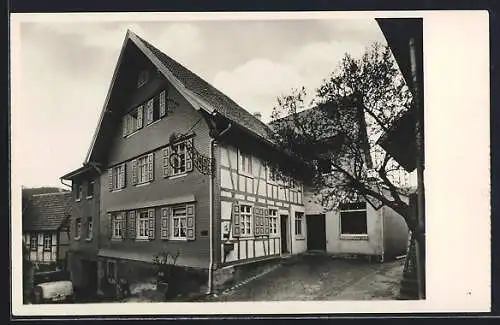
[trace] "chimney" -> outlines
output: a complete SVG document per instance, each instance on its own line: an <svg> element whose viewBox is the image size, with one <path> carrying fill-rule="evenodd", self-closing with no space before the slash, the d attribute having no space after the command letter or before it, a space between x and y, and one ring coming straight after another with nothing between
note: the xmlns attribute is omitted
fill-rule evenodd
<svg viewBox="0 0 500 325"><path fill-rule="evenodd" d="M262 116L260 112L256 112L253 114L254 116L255 117L260 120L261 120Z"/></svg>

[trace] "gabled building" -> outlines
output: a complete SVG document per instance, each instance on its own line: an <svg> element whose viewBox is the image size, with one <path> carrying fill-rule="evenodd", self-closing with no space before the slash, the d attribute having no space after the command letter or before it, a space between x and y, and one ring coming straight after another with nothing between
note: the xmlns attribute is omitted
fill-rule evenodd
<svg viewBox="0 0 500 325"><path fill-rule="evenodd" d="M68 248L69 248L68 222L70 214L71 202L70 203L71 192L66 191L57 193L36 194L32 195L26 200L22 215L22 227L24 242L29 251L28 255L28 259L39 268L46 268L65 267Z"/></svg>
<svg viewBox="0 0 500 325"><path fill-rule="evenodd" d="M299 179L291 179L285 183L276 180L268 166L270 161L281 165L300 168L300 162L278 149L268 126L195 74L129 30L126 35L94 137L82 167L61 177L73 183L73 195L71 256L75 257L70 266L74 282L82 286L96 279L96 288L119 284L123 280L131 284L139 283L153 277L153 258L162 250L178 255L177 263L199 280L186 283L208 291L223 277L224 271L233 266L307 251L307 235L306 212L303 186ZM90 229L84 220L92 220L92 235L87 242L81 229ZM82 272L82 261L92 266ZM85 190L92 183L90 200Z"/></svg>

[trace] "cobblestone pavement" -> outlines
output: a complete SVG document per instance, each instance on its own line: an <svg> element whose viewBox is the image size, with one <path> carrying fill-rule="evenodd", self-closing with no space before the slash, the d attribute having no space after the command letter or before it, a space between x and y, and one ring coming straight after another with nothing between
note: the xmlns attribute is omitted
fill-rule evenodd
<svg viewBox="0 0 500 325"><path fill-rule="evenodd" d="M383 264L361 260L341 260L322 255L303 255L290 261L273 271L261 277L243 285L228 293L207 299L211 301L280 301L299 300L304 301L321 300L392 300L397 298L405 259L387 262Z"/></svg>

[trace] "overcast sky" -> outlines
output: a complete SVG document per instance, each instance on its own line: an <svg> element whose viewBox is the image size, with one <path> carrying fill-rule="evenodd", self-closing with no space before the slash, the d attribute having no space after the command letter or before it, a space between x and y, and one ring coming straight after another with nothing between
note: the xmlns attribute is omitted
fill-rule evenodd
<svg viewBox="0 0 500 325"><path fill-rule="evenodd" d="M20 31L20 79L22 94L15 108L23 122L13 145L19 150L19 154L30 159L34 163L24 164L19 176L24 186L60 186L59 177L82 165L94 133L127 28L148 41L184 65L222 91L250 112L262 112L264 122L268 121L277 96L288 91L293 87L304 86L309 89L315 89L328 74L335 69L345 52L358 57L374 40L385 44L385 39L374 20L338 20L265 21L143 22L57 23L40 22L22 23Z"/></svg>

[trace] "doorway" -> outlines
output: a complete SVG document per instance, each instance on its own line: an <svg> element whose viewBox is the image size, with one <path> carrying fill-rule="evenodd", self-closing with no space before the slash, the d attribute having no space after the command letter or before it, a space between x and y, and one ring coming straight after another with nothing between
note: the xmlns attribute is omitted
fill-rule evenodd
<svg viewBox="0 0 500 325"><path fill-rule="evenodd" d="M82 264L82 273L84 277L84 283L86 284L82 291L82 295L85 297L93 297L97 292L97 262L89 260L81 260Z"/></svg>
<svg viewBox="0 0 500 325"><path fill-rule="evenodd" d="M318 215L306 215L307 229L307 249L310 251L326 251L326 237L325 216L323 213Z"/></svg>
<svg viewBox="0 0 500 325"><path fill-rule="evenodd" d="M281 253L283 254L287 254L289 253L288 242L288 215L280 215L280 220L281 240Z"/></svg>

